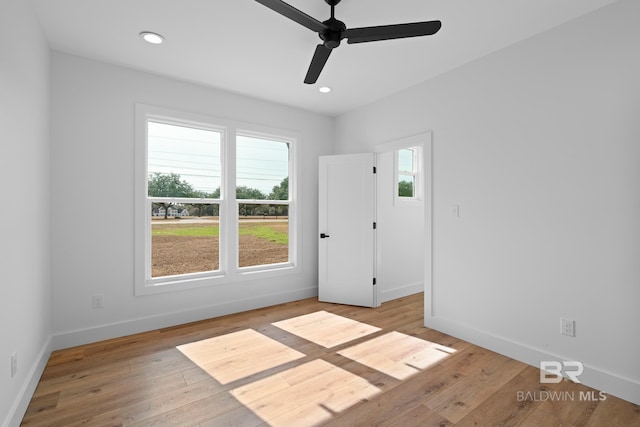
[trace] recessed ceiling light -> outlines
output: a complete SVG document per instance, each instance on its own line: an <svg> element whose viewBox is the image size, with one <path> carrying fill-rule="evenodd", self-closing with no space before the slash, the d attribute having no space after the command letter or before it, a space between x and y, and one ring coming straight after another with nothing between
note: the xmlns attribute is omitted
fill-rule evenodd
<svg viewBox="0 0 640 427"><path fill-rule="evenodd" d="M329 87L325 86L318 88L319 92L323 93L327 93L331 92L332 89Z"/></svg>
<svg viewBox="0 0 640 427"><path fill-rule="evenodd" d="M146 42L153 44L160 44L164 42L164 37L156 33L147 31L144 31L139 34Z"/></svg>

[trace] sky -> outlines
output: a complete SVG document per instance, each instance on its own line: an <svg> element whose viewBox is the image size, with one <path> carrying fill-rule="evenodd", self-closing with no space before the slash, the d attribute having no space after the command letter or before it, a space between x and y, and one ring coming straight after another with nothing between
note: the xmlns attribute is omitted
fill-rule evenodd
<svg viewBox="0 0 640 427"><path fill-rule="evenodd" d="M221 162L222 132L154 122L148 122L148 173L177 173L196 190L211 193L221 186ZM280 184L284 178L288 176L289 158L288 143L250 136L237 135L236 140L236 185L258 189L268 196L273 187Z"/></svg>

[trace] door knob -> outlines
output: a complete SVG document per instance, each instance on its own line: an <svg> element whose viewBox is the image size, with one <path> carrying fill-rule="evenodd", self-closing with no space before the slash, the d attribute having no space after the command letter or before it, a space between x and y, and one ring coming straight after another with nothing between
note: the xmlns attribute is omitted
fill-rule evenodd
<svg viewBox="0 0 640 427"><path fill-rule="evenodd" d="M322 233L320 234L320 238L324 239L325 238L329 238L330 236L328 234Z"/></svg>

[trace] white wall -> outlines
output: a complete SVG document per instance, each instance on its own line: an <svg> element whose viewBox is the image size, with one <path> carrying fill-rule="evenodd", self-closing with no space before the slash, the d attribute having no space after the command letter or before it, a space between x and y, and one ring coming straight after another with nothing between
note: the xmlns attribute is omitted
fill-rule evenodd
<svg viewBox="0 0 640 427"><path fill-rule="evenodd" d="M363 152L382 142L426 131L433 130L433 289L427 295L428 325L537 365L540 360L578 360L586 365L583 382L640 404L640 309L640 71L640 28L637 24L640 8L638 0L623 0L565 25L515 45L391 97L339 117L336 127L336 148L340 153ZM576 338L560 335L560 316L576 319ZM460 218L448 215L453 204L460 205Z"/></svg>
<svg viewBox="0 0 640 427"><path fill-rule="evenodd" d="M317 295L317 156L333 152L333 119L267 102L55 52L52 57L52 98L51 199L53 320L54 348L60 348L97 340ZM254 280L186 291L134 297L134 105L140 103L293 131L303 135L299 152L302 192L302 270L300 274L259 281ZM92 294L104 293L104 309L92 309Z"/></svg>
<svg viewBox="0 0 640 427"><path fill-rule="evenodd" d="M0 4L0 181L2 185L2 220L0 224L0 271L2 278L0 289L0 426L17 425L22 417L43 368L41 361L48 359L50 343L51 298L49 272L49 50L35 18L30 2L22 0L3 0ZM18 355L18 374L11 379L10 360L13 353Z"/></svg>

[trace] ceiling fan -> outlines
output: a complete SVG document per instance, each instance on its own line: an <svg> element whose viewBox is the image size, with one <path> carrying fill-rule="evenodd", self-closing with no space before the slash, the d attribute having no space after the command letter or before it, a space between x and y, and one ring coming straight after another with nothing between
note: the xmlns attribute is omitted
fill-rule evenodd
<svg viewBox="0 0 640 427"><path fill-rule="evenodd" d="M280 0L255 0L259 3L319 34L323 42L317 46L304 81L307 84L315 84L333 49L339 46L342 39L346 38L349 44L403 38L432 35L438 32L441 27L441 21L432 21L390 25L356 28L348 29L343 22L335 18L335 6L342 0L324 0L331 6L331 16L328 20L321 22L288 4Z"/></svg>

